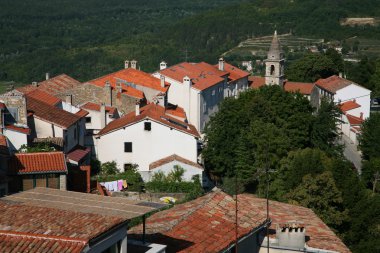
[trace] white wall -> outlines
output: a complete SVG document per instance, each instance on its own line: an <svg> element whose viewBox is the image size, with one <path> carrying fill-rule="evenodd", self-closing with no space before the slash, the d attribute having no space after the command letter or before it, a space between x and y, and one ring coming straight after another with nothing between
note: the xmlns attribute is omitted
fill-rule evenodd
<svg viewBox="0 0 380 253"><path fill-rule="evenodd" d="M3 134L8 138L8 142L10 146L10 149L14 151L14 150L18 150L22 145L27 144L27 135L19 132L7 129L3 129Z"/></svg>
<svg viewBox="0 0 380 253"><path fill-rule="evenodd" d="M175 154L194 162L197 162L197 141L195 137L185 133L176 130L156 122L148 120L149 121L142 121L125 128L107 134L97 139L97 152L98 158L102 163L115 160L120 170L123 171L124 165L127 163L138 164L141 171L149 171L149 164L165 157ZM124 142L132 142L132 153L124 153ZM144 131L144 122L148 122L152 122L151 131Z"/></svg>
<svg viewBox="0 0 380 253"><path fill-rule="evenodd" d="M203 170L194 166L183 163L179 161L174 161L167 163L152 170L150 172L151 178L155 173L162 172L166 175L167 175L173 170L175 165L177 165L181 167L185 170L183 177L184 182L185 181L192 181L193 176L195 175L199 175L199 178L202 183L202 178Z"/></svg>
<svg viewBox="0 0 380 253"><path fill-rule="evenodd" d="M338 103L340 99L343 102L350 100L356 99L356 104L357 102L361 106L360 111L363 112L363 118L365 119L369 117L370 113L370 97L371 91L362 87L352 84L348 86L337 91L335 95L334 96L334 102Z"/></svg>
<svg viewBox="0 0 380 253"><path fill-rule="evenodd" d="M35 117L34 118L34 123L36 135L37 138L57 137L63 137L63 129L60 127L53 124L39 119Z"/></svg>

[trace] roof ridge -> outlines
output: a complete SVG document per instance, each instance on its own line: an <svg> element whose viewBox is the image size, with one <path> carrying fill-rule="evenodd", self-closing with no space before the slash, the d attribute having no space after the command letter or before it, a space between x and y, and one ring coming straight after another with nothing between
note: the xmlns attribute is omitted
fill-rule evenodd
<svg viewBox="0 0 380 253"><path fill-rule="evenodd" d="M81 243L84 245L88 243L88 240L84 239L75 238L71 237L61 236L52 235L44 234L37 234L25 232L18 232L14 231L0 230L0 235L10 236L17 237L21 237L38 238L42 239L55 240L71 242Z"/></svg>
<svg viewBox="0 0 380 253"><path fill-rule="evenodd" d="M55 153L65 154L61 151L49 151L45 152L41 151L39 152L31 152L19 153L15 153L15 155L25 155L40 154L49 154L53 153L57 154Z"/></svg>

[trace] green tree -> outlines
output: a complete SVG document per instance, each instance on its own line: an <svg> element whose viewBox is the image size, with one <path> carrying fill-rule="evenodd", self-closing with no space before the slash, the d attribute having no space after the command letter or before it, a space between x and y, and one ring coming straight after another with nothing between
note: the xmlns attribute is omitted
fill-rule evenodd
<svg viewBox="0 0 380 253"><path fill-rule="evenodd" d="M372 158L372 159L368 161L364 161L362 169L362 173L361 176L364 182L367 186L368 188L372 189L373 193L378 192L380 192L380 158Z"/></svg>
<svg viewBox="0 0 380 253"><path fill-rule="evenodd" d="M333 102L326 99L322 99L321 105L314 118L310 135L310 139L312 147L318 148L330 154L341 154L343 149L341 145L338 144L339 135L337 131L337 126L339 122L338 118L340 117L340 110Z"/></svg>
<svg viewBox="0 0 380 253"><path fill-rule="evenodd" d="M315 54L309 53L302 58L295 61L290 65L286 71L286 75L288 79L292 81L309 82L314 82L321 78L326 78L335 74L338 74L339 70L338 68L330 58L325 55L321 54Z"/></svg>
<svg viewBox="0 0 380 253"><path fill-rule="evenodd" d="M380 151L379 153L380 147L380 114L375 113L370 116L372 117L367 118L362 125L362 133L359 138L359 147L362 152L362 155L363 159L368 160L375 158L379 158L380 156Z"/></svg>
<svg viewBox="0 0 380 253"><path fill-rule="evenodd" d="M341 194L335 184L332 173L328 171L316 176L309 174L304 177L301 184L292 191L287 194L290 203L297 204L310 208L328 225L334 228L336 228L344 222L348 218L347 213L342 204L343 200Z"/></svg>
<svg viewBox="0 0 380 253"><path fill-rule="evenodd" d="M29 145L24 144L19 148L18 152L23 153L27 153L44 152L49 152L56 151L54 147L50 145L52 144L48 142L44 142L42 143L38 143L35 145L27 146Z"/></svg>
<svg viewBox="0 0 380 253"><path fill-rule="evenodd" d="M117 165L115 161L110 161L112 162L106 162L101 164L100 172L99 175L101 176L114 175L118 174L119 170L118 171Z"/></svg>
<svg viewBox="0 0 380 253"><path fill-rule="evenodd" d="M184 173L186 171L182 167L178 165L174 165L173 170L168 174L167 179L172 182L182 182Z"/></svg>
<svg viewBox="0 0 380 253"><path fill-rule="evenodd" d="M326 51L325 55L332 61L335 67L335 69L339 71L339 72L343 72L344 70L344 62L341 54L339 54L336 50L332 48L328 48Z"/></svg>

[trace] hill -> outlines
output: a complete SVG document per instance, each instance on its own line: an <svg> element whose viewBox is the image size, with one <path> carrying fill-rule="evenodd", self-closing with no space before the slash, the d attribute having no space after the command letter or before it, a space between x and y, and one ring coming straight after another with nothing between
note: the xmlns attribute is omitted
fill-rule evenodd
<svg viewBox="0 0 380 253"><path fill-rule="evenodd" d="M292 32L293 35L315 39L340 40L356 36L375 41L380 39L380 26L341 26L341 20L350 17L380 17L380 2L369 0L324 0L320 1L306 0L254 0L250 1L236 0L200 0L196 1L184 0L176 1L175 6L170 0L113 0L109 1L91 0L85 2L72 0L60 1L56 0L50 1L36 0L32 2L19 0L5 0L0 3L0 80L13 80L19 82L29 82L42 79L46 71L53 75L64 72L82 80L93 78L121 67L125 58L137 58L143 70L152 71L157 68L160 61L165 59L170 65L183 60L216 62L218 56L236 46L241 42L253 36L257 37L271 35L276 28L280 34Z"/></svg>

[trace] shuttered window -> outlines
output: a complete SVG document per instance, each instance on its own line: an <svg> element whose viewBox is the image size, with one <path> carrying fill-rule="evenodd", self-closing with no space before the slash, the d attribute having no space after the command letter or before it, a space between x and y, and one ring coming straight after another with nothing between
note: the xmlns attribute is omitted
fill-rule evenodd
<svg viewBox="0 0 380 253"><path fill-rule="evenodd" d="M47 182L48 186L46 187L50 188L59 189L59 174L49 174L47 178Z"/></svg>
<svg viewBox="0 0 380 253"><path fill-rule="evenodd" d="M22 180L23 186L23 191L29 190L34 188L34 181L33 176L29 175L25 175Z"/></svg>

